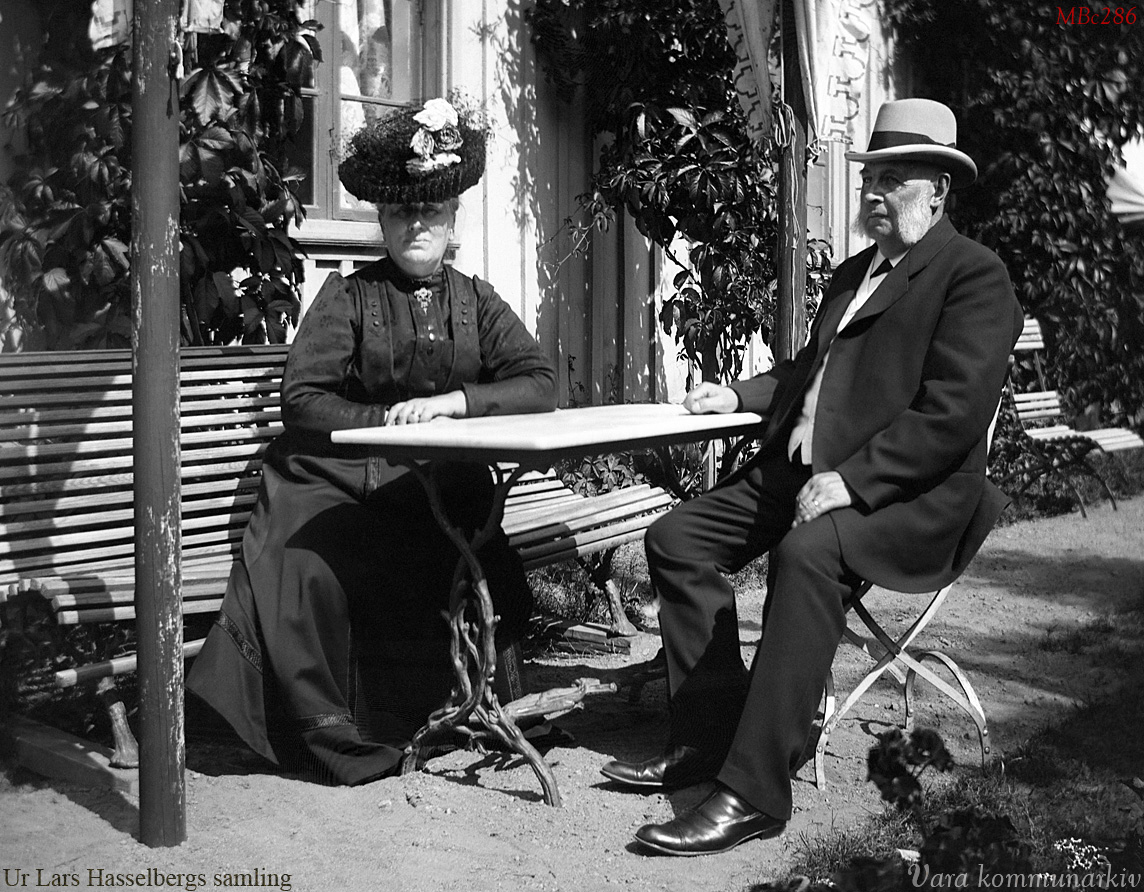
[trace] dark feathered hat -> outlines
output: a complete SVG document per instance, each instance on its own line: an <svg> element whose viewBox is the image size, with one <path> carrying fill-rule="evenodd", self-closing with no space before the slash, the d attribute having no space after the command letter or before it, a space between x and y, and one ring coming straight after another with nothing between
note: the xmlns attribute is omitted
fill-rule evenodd
<svg viewBox="0 0 1144 892"><path fill-rule="evenodd" d="M478 182L484 171L487 134L487 124L482 109L456 90L446 98L429 99L423 106L401 109L366 125L350 138L344 158L339 165L339 176L346 188L359 199L377 203L405 203L438 202L457 196Z"/></svg>

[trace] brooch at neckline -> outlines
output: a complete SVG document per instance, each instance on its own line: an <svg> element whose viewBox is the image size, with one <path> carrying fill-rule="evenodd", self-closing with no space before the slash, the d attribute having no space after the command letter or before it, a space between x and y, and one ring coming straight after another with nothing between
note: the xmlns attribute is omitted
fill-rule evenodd
<svg viewBox="0 0 1144 892"><path fill-rule="evenodd" d="M432 290L427 287L422 287L417 289L413 292L413 296L422 311L426 311L432 298Z"/></svg>

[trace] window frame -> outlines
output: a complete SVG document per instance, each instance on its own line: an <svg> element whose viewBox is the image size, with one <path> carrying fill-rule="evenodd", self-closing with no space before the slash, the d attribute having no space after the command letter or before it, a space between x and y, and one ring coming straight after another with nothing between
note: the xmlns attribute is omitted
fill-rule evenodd
<svg viewBox="0 0 1144 892"><path fill-rule="evenodd" d="M336 172L338 151L343 139L341 110L344 102L354 101L382 107L399 108L420 104L426 95L433 95L445 76L440 60L444 59L443 7L447 0L391 0L393 9L407 13L406 24L415 23L421 33L414 49L415 57L411 66L420 82L410 85L410 100L392 100L353 94L343 94L340 89L340 30L338 24L339 0L310 0L311 6L301 15L316 19L323 27L316 33L324 58L316 67L313 86L303 87L302 94L314 116L311 125L311 172L312 200L304 204L307 217L297 232L297 238L307 243L326 245L367 242L377 244L381 236L374 208L354 208L341 205L341 187Z"/></svg>

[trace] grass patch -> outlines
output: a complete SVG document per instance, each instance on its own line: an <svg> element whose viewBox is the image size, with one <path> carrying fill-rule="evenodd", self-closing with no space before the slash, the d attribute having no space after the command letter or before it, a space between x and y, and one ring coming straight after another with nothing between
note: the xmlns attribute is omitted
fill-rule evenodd
<svg viewBox="0 0 1144 892"><path fill-rule="evenodd" d="M831 827L826 833L802 831L794 838L794 859L790 868L790 874L809 877L812 881L828 880L857 859L871 857L881 859L890 857L899 849L916 849L921 839L921 830L913 816L888 808L884 811L872 815L857 825L841 828Z"/></svg>
<svg viewBox="0 0 1144 892"><path fill-rule="evenodd" d="M1103 616L1083 626L1062 631L1055 628L1046 629L1045 637L1039 646L1043 650L1049 652L1063 652L1073 654L1081 654L1096 648L1108 647L1110 637L1116 633L1116 627L1109 616Z"/></svg>
<svg viewBox="0 0 1144 892"><path fill-rule="evenodd" d="M1003 758L994 759L983 773L972 767L959 768L951 775L925 775L923 795L914 813L900 812L891 805L852 826L796 836L789 876L807 876L813 885L835 879L845 892L855 889L855 872L846 868L892 863L896 849L922 850L927 836L949 815L970 812L1011 822L1032 870L1056 875L1104 872L1144 875L1144 697L1144 614L1139 607L1119 615L1098 617L1083 627L1047 635L1042 648L1089 655L1098 667L1117 670L1118 688L1081 706L1035 734ZM765 883L752 889L786 888L783 883Z"/></svg>

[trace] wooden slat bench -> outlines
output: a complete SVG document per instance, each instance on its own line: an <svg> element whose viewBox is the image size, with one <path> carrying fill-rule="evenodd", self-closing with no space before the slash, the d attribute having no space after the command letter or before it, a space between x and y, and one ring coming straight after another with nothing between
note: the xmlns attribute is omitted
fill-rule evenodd
<svg viewBox="0 0 1144 892"><path fill-rule="evenodd" d="M60 353L0 354L0 600L33 591L48 600L59 626L135 619L131 391L131 356L129 350ZM235 555L257 496L263 449L281 430L279 390L286 346L183 348L180 365L183 614L210 614L218 610ZM506 504L506 530L529 570L571 559L602 558L589 565L593 581L608 594L614 617L626 622L610 572L610 556L619 545L637 538L674 500L665 491L652 487L635 487L589 498L573 492L551 472L529 474L514 487ZM136 669L134 655L58 671L55 682L62 687L98 680L111 709L120 762L132 761L130 732L110 678ZM184 655L193 656L201 647L201 640L184 644Z"/></svg>
<svg viewBox="0 0 1144 892"><path fill-rule="evenodd" d="M1089 455L1095 451L1111 453L1144 447L1144 439L1131 429L1110 427L1080 431L1070 424L1057 390L1048 388L1042 355L1045 346L1040 324L1035 318L1027 317L1022 332L1014 349L1014 360L1019 361L1023 356L1031 358L1031 373L1036 389L1021 389L1016 381L1016 369L1010 375L1008 392L1022 430L1028 438L1026 457L1001 482L1020 477L1018 496L1038 479L1049 474L1058 473L1077 500L1082 516L1086 515L1084 500L1069 476L1075 472L1096 480L1116 508L1115 498L1105 479L1089 461Z"/></svg>

